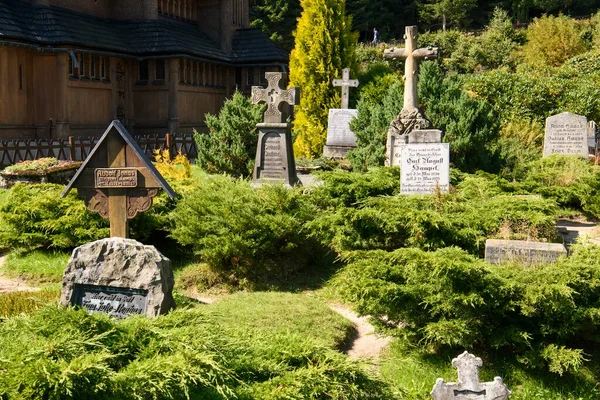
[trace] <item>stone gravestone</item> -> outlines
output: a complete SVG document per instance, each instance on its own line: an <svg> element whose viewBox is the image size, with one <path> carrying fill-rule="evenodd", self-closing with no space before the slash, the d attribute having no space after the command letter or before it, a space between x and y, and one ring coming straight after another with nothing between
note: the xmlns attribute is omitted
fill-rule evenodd
<svg viewBox="0 0 600 400"><path fill-rule="evenodd" d="M131 314L141 314L152 316L165 313L175 305L172 294L174 280L170 261L159 253L153 246L145 246L134 240L125 239L128 235L128 220L151 207L153 198L161 188L172 198L176 195L139 146L119 121L115 120L110 125L60 196L64 197L72 188L77 188L79 196L83 197L89 210L97 212L103 217L109 219L111 238L88 243L74 250L63 276L63 287L61 293L61 303L66 306L73 305L84 307L91 313L103 313L118 317L124 317Z"/></svg>
<svg viewBox="0 0 600 400"><path fill-rule="evenodd" d="M505 385L500 377L495 377L494 382L481 383L479 379L479 369L483 364L481 359L465 351L463 354L452 360L452 364L458 371L458 382L454 382L446 383L443 378L438 378L431 393L433 400L508 400L512 392Z"/></svg>
<svg viewBox="0 0 600 400"><path fill-rule="evenodd" d="M587 156L589 154L588 145L588 122L586 117L567 112L552 116L546 119L545 135L544 142L544 149L543 153L544 157L552 154L575 155Z"/></svg>
<svg viewBox="0 0 600 400"><path fill-rule="evenodd" d="M296 171L291 135L291 124L284 122L286 116L278 109L283 102L293 105L299 104L299 91L296 87L285 90L280 87L280 81L286 78L286 74L278 72L267 72L265 75L268 85L266 89L259 87L252 87L252 103L267 103L267 109L264 114L264 122L257 124L259 134L256 157L253 175L253 185L258 186L264 183L283 183L290 186L300 184Z"/></svg>
<svg viewBox="0 0 600 400"><path fill-rule="evenodd" d="M349 109L349 87L358 87L359 81L350 79L350 69L346 67L343 71L343 79L334 79L333 85L342 87L342 109L329 109L328 127L326 144L323 155L330 158L344 158L348 151L356 147L356 138L354 134L350 129L350 122L357 116L358 110L354 109Z"/></svg>
<svg viewBox="0 0 600 400"><path fill-rule="evenodd" d="M105 313L120 318L135 314L145 315L150 317L166 313L175 306L172 292L174 281L170 260L165 257L152 246L146 246L134 240L114 237L85 244L75 249L64 272L60 304L67 305L75 305L85 308L91 313Z"/></svg>
<svg viewBox="0 0 600 400"><path fill-rule="evenodd" d="M449 168L450 164L449 155L449 145L446 143L412 143L401 146L401 179L400 194L431 194L438 189L442 192L449 192Z"/></svg>
<svg viewBox="0 0 600 400"><path fill-rule="evenodd" d="M395 59L400 58L405 60L405 76L404 101L402 110L396 119L391 122L386 145L386 165L391 166L400 165L400 150L402 146L408 142L408 135L411 131L416 130L428 129L431 125L430 121L426 119L423 113L418 107L417 78L418 62L422 60L433 59L437 58L440 50L436 47L420 48L416 48L418 33L416 26L407 26L404 38L406 39L405 48L396 48L386 49L384 52L384 58Z"/></svg>
<svg viewBox="0 0 600 400"><path fill-rule="evenodd" d="M555 262L559 257L568 255L564 244L535 242L520 240L509 240L487 239L485 245L485 261L491 264L499 264L505 262L516 262L526 265Z"/></svg>

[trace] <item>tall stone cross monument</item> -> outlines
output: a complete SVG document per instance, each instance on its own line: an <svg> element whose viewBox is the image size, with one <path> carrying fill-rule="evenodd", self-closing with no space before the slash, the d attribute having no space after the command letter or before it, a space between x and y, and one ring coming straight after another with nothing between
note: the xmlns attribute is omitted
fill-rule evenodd
<svg viewBox="0 0 600 400"><path fill-rule="evenodd" d="M343 68L342 79L333 79L333 86L342 87L341 109L329 109L328 126L326 145L323 151L323 156L329 158L341 159L345 157L348 151L356 147L356 136L350 129L350 123L356 116L358 111L355 109L349 109L349 87L358 87L359 81L350 79L350 68Z"/></svg>
<svg viewBox="0 0 600 400"><path fill-rule="evenodd" d="M349 87L358 87L359 81L355 79L351 80L350 77L350 68L344 68L343 70L342 79L333 79L333 86L338 87L342 86L341 107L343 109L349 109Z"/></svg>
<svg viewBox="0 0 600 400"><path fill-rule="evenodd" d="M408 143L408 134L414 130L420 130L429 128L432 124L427 120L418 106L417 79L418 65L421 60L434 59L439 56L439 50L437 47L417 48L417 42L418 32L416 26L407 26L405 36L405 48L393 48L384 50L384 58L392 59L396 59L400 58L405 60L405 74L404 101L402 110L396 119L391 122L388 134L388 139L386 149L386 165L399 165L399 146L403 143ZM437 134L432 135L437 139Z"/></svg>
<svg viewBox="0 0 600 400"><path fill-rule="evenodd" d="M280 88L280 81L287 78L287 74L279 72L267 72L265 75L268 85L266 89L261 87L252 87L252 100L253 104L262 103L267 103L267 109L264 114L264 122L256 125L259 130L259 136L255 164L253 174L253 185L258 186L264 183L275 183L280 182L292 186L300 183L297 177L291 137L291 124L284 121L287 115L280 110L281 103L286 103L293 106L299 104L299 89L295 88L284 89Z"/></svg>

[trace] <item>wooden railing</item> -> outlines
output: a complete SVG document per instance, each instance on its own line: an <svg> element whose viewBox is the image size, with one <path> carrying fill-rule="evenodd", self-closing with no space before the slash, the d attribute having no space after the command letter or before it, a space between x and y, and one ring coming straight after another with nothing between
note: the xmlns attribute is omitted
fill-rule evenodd
<svg viewBox="0 0 600 400"><path fill-rule="evenodd" d="M25 160L33 160L45 157L54 157L58 159L81 161L85 160L99 139L98 137L70 137L66 139L41 139L19 140L0 140L0 169ZM156 135L137 135L133 137L151 160L156 149L164 150L168 149L172 158L180 152L188 157L193 162L197 156L197 149L193 134L167 134L163 136L155 134Z"/></svg>

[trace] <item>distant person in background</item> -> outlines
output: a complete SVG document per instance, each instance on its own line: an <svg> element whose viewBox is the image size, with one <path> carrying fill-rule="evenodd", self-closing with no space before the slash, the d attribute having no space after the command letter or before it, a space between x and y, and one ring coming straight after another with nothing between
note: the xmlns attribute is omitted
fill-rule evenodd
<svg viewBox="0 0 600 400"><path fill-rule="evenodd" d="M374 33L374 37L372 43L375 47L376 46L378 45L380 40L379 33L376 28L374 28L373 33Z"/></svg>

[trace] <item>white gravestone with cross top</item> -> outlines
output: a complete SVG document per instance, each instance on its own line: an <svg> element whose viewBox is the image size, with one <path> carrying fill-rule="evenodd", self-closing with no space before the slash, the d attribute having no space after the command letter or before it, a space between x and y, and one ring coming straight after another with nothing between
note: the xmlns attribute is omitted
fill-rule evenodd
<svg viewBox="0 0 600 400"><path fill-rule="evenodd" d="M415 130L424 130L430 128L431 122L427 120L418 106L417 81L418 81L418 65L420 61L425 60L438 58L440 50L436 47L417 48L417 42L418 32L416 26L407 26L405 36L406 43L404 48L393 48L384 50L384 57L390 59L401 59L405 60L405 74L404 101L402 110L396 119L391 122L388 132L388 137L386 147L386 165L391 166L400 165L400 146L409 142L408 139L408 134ZM438 133L432 135L429 139L422 139L420 143L439 143L438 139Z"/></svg>
<svg viewBox="0 0 600 400"><path fill-rule="evenodd" d="M479 369L483 364L481 359L465 351L463 354L452 360L452 364L458 371L458 382L451 382L447 383L441 378L437 379L436 383L431 393L433 400L508 400L511 393L503 382L501 377L496 377L493 382L489 382L481 383L479 379Z"/></svg>
<svg viewBox="0 0 600 400"><path fill-rule="evenodd" d="M342 103L341 109L329 109L328 127L326 145L324 148L323 156L330 158L344 158L348 151L356 147L356 136L350 129L350 123L357 115L358 111L355 109L349 109L349 87L358 87L359 81L355 79L350 79L350 68L343 68L343 79L333 79L333 86L342 87L341 103Z"/></svg>
<svg viewBox="0 0 600 400"><path fill-rule="evenodd" d="M290 186L300 184L297 177L291 137L291 124L284 121L287 115L279 109L282 103L286 103L292 106L299 104L299 90L295 88L284 89L280 88L280 81L287 77L285 73L277 72L267 72L265 75L268 85L266 89L261 87L252 87L252 100L253 104L262 103L267 103L267 108L264 114L264 122L257 124L259 134L256 157L253 175L253 185L258 186L264 183L283 183Z"/></svg>

